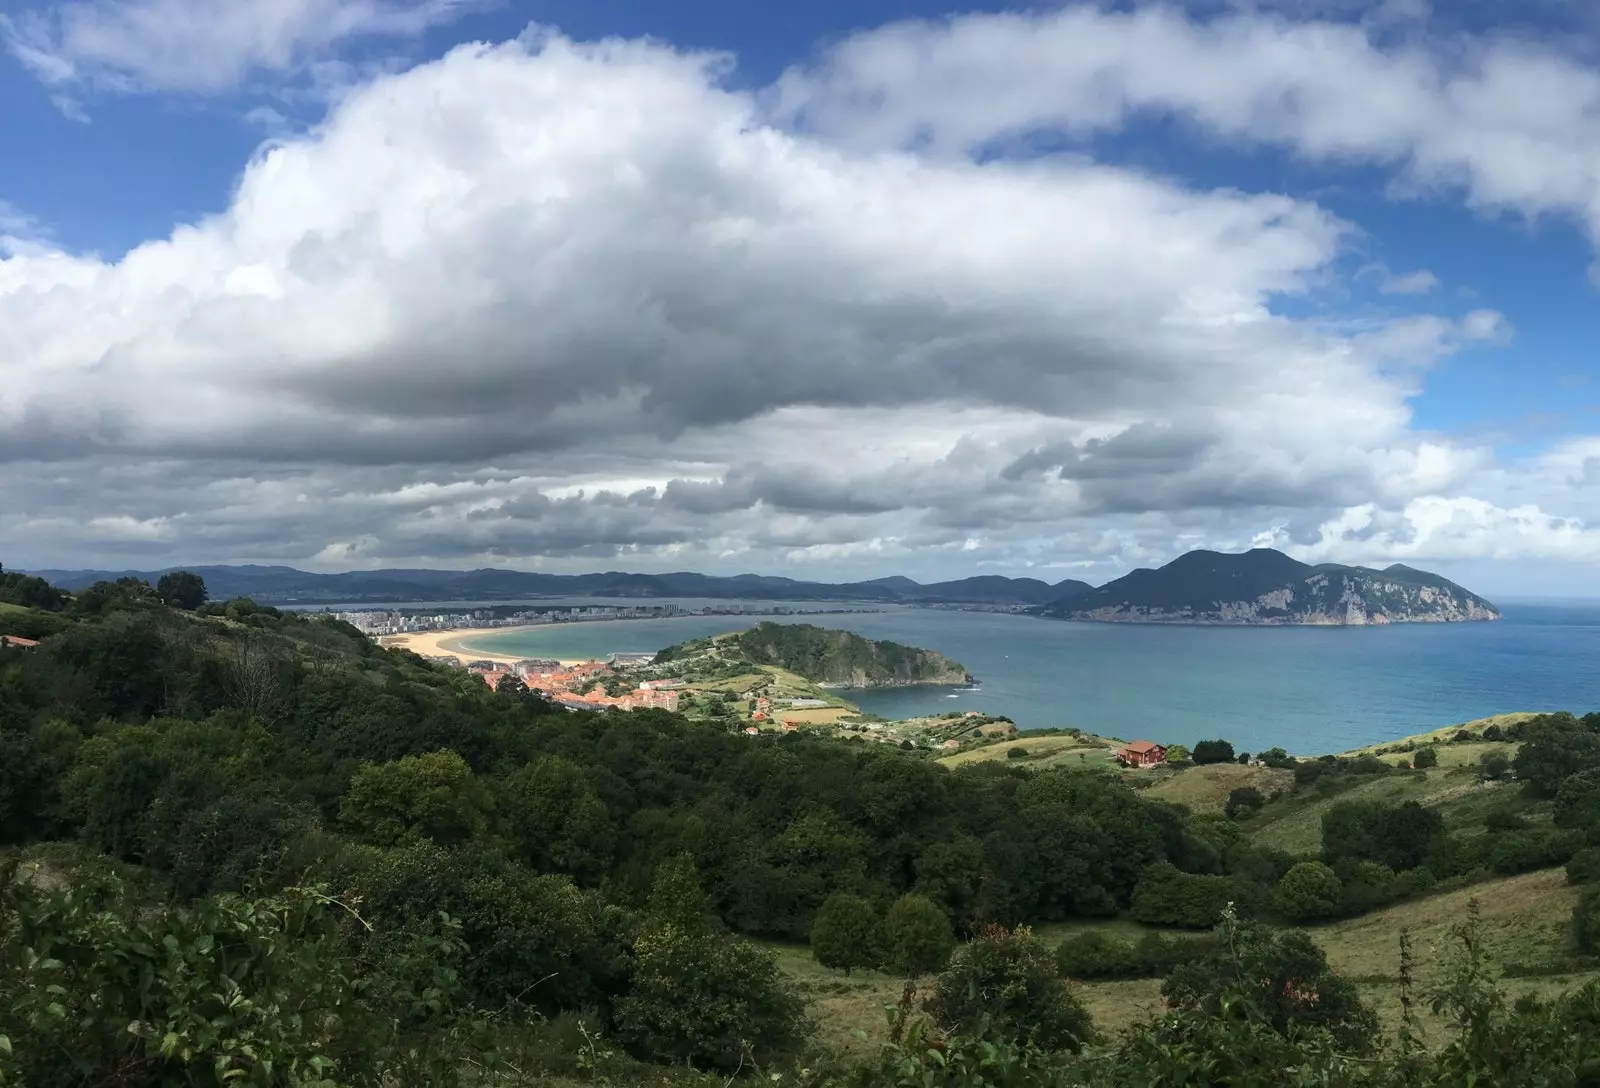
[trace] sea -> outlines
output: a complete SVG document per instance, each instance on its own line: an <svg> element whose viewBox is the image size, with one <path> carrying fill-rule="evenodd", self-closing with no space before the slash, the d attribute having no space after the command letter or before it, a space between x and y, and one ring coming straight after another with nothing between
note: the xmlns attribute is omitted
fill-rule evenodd
<svg viewBox="0 0 1600 1088"><path fill-rule="evenodd" d="M848 697L866 710L890 719L971 709L1008 717L1024 730L1074 726L1100 735L1186 744L1219 736L1252 753L1277 746L1298 754L1335 752L1503 712L1564 709L1579 713L1600 709L1600 601L1497 601L1505 618L1489 623L1395 625L1376 627L1236 627L1075 623L1010 614L903 608L849 615L758 617L852 630L864 636L934 649L965 666L979 681L975 690L928 686L850 692ZM689 616L557 625L474 638L470 647L528 657L600 657L613 652L643 652L754 623L731 616ZM752 611L772 606L770 602L741 602Z"/></svg>

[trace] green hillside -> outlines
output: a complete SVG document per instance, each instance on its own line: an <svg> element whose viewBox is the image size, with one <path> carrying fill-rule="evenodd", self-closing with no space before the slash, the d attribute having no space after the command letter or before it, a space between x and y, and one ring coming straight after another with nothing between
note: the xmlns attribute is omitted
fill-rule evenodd
<svg viewBox="0 0 1600 1088"><path fill-rule="evenodd" d="M829 629L808 625L765 622L727 639L723 654L758 664L780 667L814 682L854 687L874 687L926 683L960 684L972 681L965 668L936 652L887 641L870 640L848 631Z"/></svg>

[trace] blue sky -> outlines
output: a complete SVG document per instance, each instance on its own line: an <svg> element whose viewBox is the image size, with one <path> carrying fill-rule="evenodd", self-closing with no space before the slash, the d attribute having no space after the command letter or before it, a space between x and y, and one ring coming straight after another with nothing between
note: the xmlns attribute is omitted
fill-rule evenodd
<svg viewBox="0 0 1600 1088"><path fill-rule="evenodd" d="M1196 546L1278 545L1306 559L1432 566L1492 592L1600 594L1600 385L1593 356L1600 206L1600 83L1595 16L1576 3L1455 4L1436 12L1420 0L952 7L912 0L768 7L727 2L473 3L460 0L262 0L211 7L194 0L0 0L0 325L0 500L0 558L19 567L265 560L326 569L396 565L748 570L813 577L998 573L1104 578Z"/></svg>

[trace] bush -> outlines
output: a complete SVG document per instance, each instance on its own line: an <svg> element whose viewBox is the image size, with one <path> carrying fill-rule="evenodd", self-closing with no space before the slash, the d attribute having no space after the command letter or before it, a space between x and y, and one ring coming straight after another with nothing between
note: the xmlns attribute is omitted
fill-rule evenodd
<svg viewBox="0 0 1600 1088"><path fill-rule="evenodd" d="M1593 883L1600 879L1600 847L1591 846L1577 851L1568 862L1566 868L1567 880L1569 884L1578 885Z"/></svg>
<svg viewBox="0 0 1600 1088"><path fill-rule="evenodd" d="M956 944L948 916L928 898L915 894L906 894L893 904L887 914L884 928L890 966L909 977L943 970Z"/></svg>
<svg viewBox="0 0 1600 1088"><path fill-rule="evenodd" d="M1076 1051L1093 1037L1091 1019L1057 972L1052 957L1026 926L1011 930L991 925L955 954L948 967L939 977L926 1006L936 1023L945 1030L976 1034L985 1029L1001 1039L1026 1040L1046 1050Z"/></svg>
<svg viewBox="0 0 1600 1088"><path fill-rule="evenodd" d="M1589 954L1600 954L1600 887L1589 887L1581 896L1572 913L1572 932L1573 942L1578 951Z"/></svg>
<svg viewBox="0 0 1600 1088"><path fill-rule="evenodd" d="M1486 836L1486 862L1494 872L1509 875L1565 864L1583 845L1583 837L1580 832L1538 829L1534 830L1501 832Z"/></svg>
<svg viewBox="0 0 1600 1088"><path fill-rule="evenodd" d="M1019 746L1013 746L1007 750L1006 759L1025 759L1029 757L1029 753L1025 747Z"/></svg>
<svg viewBox="0 0 1600 1088"><path fill-rule="evenodd" d="M1496 781L1506 777L1511 767L1511 760L1503 752L1487 752L1480 755L1479 768L1479 775L1482 780L1489 781Z"/></svg>
<svg viewBox="0 0 1600 1088"><path fill-rule="evenodd" d="M1195 744L1192 756L1194 763L1202 765L1229 762L1233 762L1235 758L1235 752L1230 742L1221 739L1200 741Z"/></svg>
<svg viewBox="0 0 1600 1088"><path fill-rule="evenodd" d="M1214 935L1209 933L1191 936L1169 935L1151 930L1142 936L1135 947L1139 962L1140 974L1144 977L1164 977L1177 967L1201 958L1209 954L1215 941Z"/></svg>
<svg viewBox="0 0 1600 1088"><path fill-rule="evenodd" d="M1379 1034L1377 1016L1361 1001L1356 987L1329 968L1324 953L1306 934L1297 931L1277 932L1256 924L1242 923L1229 916L1218 928L1218 938L1209 955L1174 970L1161 989L1172 1009L1196 1009L1214 1017L1222 1014L1222 994L1238 994L1246 998L1250 1008L1283 1035L1292 1029L1319 1028L1328 1031L1343 1050L1356 1054L1370 1053Z"/></svg>
<svg viewBox="0 0 1600 1088"><path fill-rule="evenodd" d="M762 1059L797 1042L802 1032L802 1002L789 991L787 981L770 951L710 931L693 865L685 857L663 865L653 884L647 916L632 946L633 967L628 991L612 1004L617 1038L635 1054L646 1059L737 1069L743 1065L748 1047Z"/></svg>
<svg viewBox="0 0 1600 1088"><path fill-rule="evenodd" d="M1094 930L1090 930L1064 939L1058 946L1055 955L1058 972L1068 978L1089 979L1137 977L1143 973L1140 957L1132 942Z"/></svg>
<svg viewBox="0 0 1600 1088"><path fill-rule="evenodd" d="M1247 752L1240 752L1237 758L1237 762L1241 765L1249 765L1251 758L1251 754Z"/></svg>
<svg viewBox="0 0 1600 1088"><path fill-rule="evenodd" d="M1279 882L1273 893L1273 906L1283 916L1295 922L1318 920L1335 916L1340 911L1343 889L1340 880L1330 867L1319 861L1306 861L1294 865Z"/></svg>
<svg viewBox="0 0 1600 1088"><path fill-rule="evenodd" d="M885 960L883 921L868 901L857 896L840 892L829 896L818 911L810 931L810 945L815 959L821 966L844 970L847 975L856 968L880 966Z"/></svg>
<svg viewBox="0 0 1600 1088"><path fill-rule="evenodd" d="M1261 809L1266 802L1260 791L1254 787L1246 786L1232 790L1225 806L1225 812L1228 817L1236 819L1253 815Z"/></svg>
<svg viewBox="0 0 1600 1088"><path fill-rule="evenodd" d="M1168 862L1157 862L1146 868L1133 892L1130 914L1136 920L1147 924L1180 926L1190 928L1207 928L1215 923L1231 898L1233 884L1227 877L1184 873Z"/></svg>
<svg viewBox="0 0 1600 1088"><path fill-rule="evenodd" d="M1570 776L1561 783L1556 793L1553 816L1554 825L1564 828L1586 828L1600 824L1600 769L1591 769Z"/></svg>

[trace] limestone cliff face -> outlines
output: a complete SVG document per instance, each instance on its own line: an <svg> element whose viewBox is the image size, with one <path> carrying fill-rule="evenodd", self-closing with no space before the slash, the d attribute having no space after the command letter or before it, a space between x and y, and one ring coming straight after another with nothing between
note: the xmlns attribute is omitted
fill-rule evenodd
<svg viewBox="0 0 1600 1088"><path fill-rule="evenodd" d="M1156 571L1140 570L1090 593L1038 610L1039 614L1061 618L1107 622L1157 622L1250 625L1370 625L1419 622L1439 623L1496 620L1501 615L1490 602L1439 576L1398 565L1383 570L1329 565L1312 567L1275 552L1256 551L1240 556L1193 552Z"/></svg>

